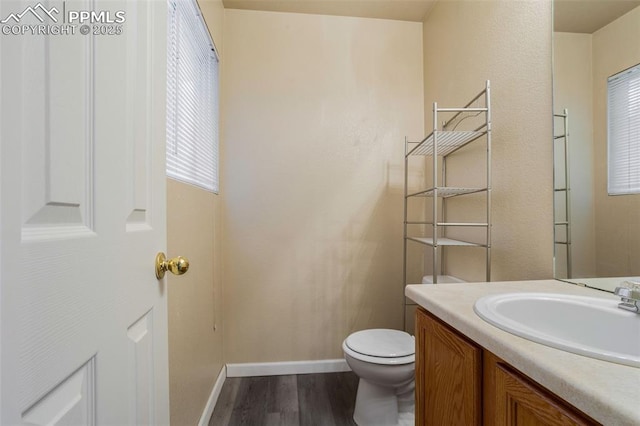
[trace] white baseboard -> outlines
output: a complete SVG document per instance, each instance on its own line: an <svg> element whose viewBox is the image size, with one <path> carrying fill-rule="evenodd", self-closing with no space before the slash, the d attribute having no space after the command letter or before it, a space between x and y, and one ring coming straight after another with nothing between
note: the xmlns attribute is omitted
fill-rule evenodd
<svg viewBox="0 0 640 426"><path fill-rule="evenodd" d="M221 370L215 383L206 405L199 422L197 426L207 426L212 415L216 404L221 392L222 388L227 376L227 370L226 366L222 366Z"/></svg>
<svg viewBox="0 0 640 426"><path fill-rule="evenodd" d="M227 364L227 377L239 377L264 376L321 373L339 372L350 371L349 367L344 359L332 359L330 360L319 360L263 363L247 363Z"/></svg>

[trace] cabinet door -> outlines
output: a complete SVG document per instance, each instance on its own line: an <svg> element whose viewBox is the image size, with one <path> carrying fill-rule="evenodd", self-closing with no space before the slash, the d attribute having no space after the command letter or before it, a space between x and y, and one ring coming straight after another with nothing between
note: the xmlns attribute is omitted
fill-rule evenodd
<svg viewBox="0 0 640 426"><path fill-rule="evenodd" d="M481 403L482 349L420 308L416 313L416 426L436 426L451 425L472 426L481 424Z"/></svg>
<svg viewBox="0 0 640 426"><path fill-rule="evenodd" d="M554 426L585 425L598 425L598 423L579 413L565 402L541 389L525 378L514 372L500 363L496 363L494 368L495 380L495 394L493 410L487 410L485 404L485 413L495 413L495 420L488 422L485 418L485 424L491 424L497 426ZM488 397L484 404L491 403Z"/></svg>

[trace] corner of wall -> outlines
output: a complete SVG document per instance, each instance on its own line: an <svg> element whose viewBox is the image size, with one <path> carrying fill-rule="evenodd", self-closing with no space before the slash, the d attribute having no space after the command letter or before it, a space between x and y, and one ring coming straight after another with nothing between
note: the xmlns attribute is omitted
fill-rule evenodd
<svg viewBox="0 0 640 426"><path fill-rule="evenodd" d="M196 0L199 6L210 33L212 39L220 60L222 59L223 53L223 33L225 9L222 0Z"/></svg>

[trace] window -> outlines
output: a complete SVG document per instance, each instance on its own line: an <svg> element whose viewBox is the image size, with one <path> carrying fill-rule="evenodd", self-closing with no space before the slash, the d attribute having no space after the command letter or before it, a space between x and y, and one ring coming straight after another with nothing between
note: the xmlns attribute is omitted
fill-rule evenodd
<svg viewBox="0 0 640 426"><path fill-rule="evenodd" d="M640 192L640 64L608 78L608 195L636 194Z"/></svg>
<svg viewBox="0 0 640 426"><path fill-rule="evenodd" d="M205 189L217 193L219 189L218 180L218 128L219 116L218 59L208 31L195 0L168 0L168 23L167 96L167 176Z"/></svg>

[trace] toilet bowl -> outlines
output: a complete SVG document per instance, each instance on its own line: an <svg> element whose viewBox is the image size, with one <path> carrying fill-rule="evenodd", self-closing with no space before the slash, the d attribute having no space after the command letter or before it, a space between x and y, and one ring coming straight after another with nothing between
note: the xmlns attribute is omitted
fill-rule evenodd
<svg viewBox="0 0 640 426"><path fill-rule="evenodd" d="M344 340L342 345L346 361L352 370L360 379L359 381L353 419L360 426L389 426L398 425L401 416L410 416L413 420L415 376L415 345L413 336L402 331L386 329L371 329L356 332L350 335Z"/></svg>

